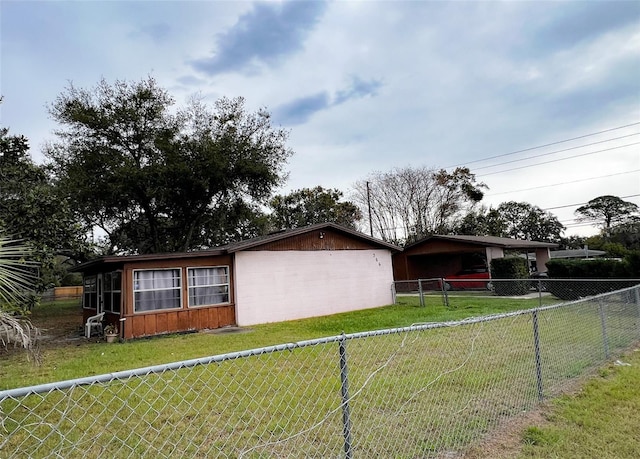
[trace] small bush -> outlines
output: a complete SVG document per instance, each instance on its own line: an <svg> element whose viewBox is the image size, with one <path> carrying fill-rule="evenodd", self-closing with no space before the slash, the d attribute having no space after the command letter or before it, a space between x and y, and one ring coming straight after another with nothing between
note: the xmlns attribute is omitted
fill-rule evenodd
<svg viewBox="0 0 640 459"><path fill-rule="evenodd" d="M491 261L491 275L492 279L524 279L519 282L512 281L506 282L496 281L492 281L496 294L501 296L522 295L528 293L530 285L529 279L529 273L526 260L519 257L507 257L503 258L496 258Z"/></svg>

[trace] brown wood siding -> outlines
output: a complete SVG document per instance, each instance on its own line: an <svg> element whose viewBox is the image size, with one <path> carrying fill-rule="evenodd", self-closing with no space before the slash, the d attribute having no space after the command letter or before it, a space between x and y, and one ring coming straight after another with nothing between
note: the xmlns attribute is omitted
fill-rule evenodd
<svg viewBox="0 0 640 459"><path fill-rule="evenodd" d="M203 307L196 309L164 312L160 311L153 313L147 313L128 317L124 326L124 337L128 339L140 337L207 329L213 329L228 326L235 325L235 308L232 304L227 306Z"/></svg>
<svg viewBox="0 0 640 459"><path fill-rule="evenodd" d="M380 247L365 240L357 239L350 235L341 233L331 229L321 229L269 243L247 250L258 251L309 251L332 250L358 250L379 249Z"/></svg>
<svg viewBox="0 0 640 459"><path fill-rule="evenodd" d="M235 324L234 286L233 255L219 255L199 258L186 258L163 260L149 260L128 263L124 265L122 279L122 317L126 319L124 326L124 335L125 339L163 334L217 328ZM182 277L182 308L178 310L161 310L135 313L133 301L133 271L140 269L162 269L165 268L181 269ZM201 266L229 266L229 304L206 306L195 308L188 308L188 286L186 274L187 268Z"/></svg>

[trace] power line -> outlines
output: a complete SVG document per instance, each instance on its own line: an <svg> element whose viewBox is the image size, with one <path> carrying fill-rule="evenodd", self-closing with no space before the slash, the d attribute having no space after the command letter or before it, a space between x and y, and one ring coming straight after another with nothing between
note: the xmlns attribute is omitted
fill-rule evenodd
<svg viewBox="0 0 640 459"><path fill-rule="evenodd" d="M534 150L542 148L572 141L577 140L588 137L629 127L640 124L640 122L637 122L613 128L572 138L554 142L538 146L503 154L481 159L454 165L445 167L447 169L467 165L498 158Z"/></svg>
<svg viewBox="0 0 640 459"><path fill-rule="evenodd" d="M581 206L589 203L579 203L560 206L545 208L541 209L547 211L557 209L558 209ZM640 196L640 194L635 194L633 195L621 196L620 199L636 197Z"/></svg>
<svg viewBox="0 0 640 459"><path fill-rule="evenodd" d="M492 193L484 196L495 196L504 194L508 194L520 192L529 191L546 188L576 183L593 180L610 177L629 174L632 173L640 172L640 168L635 170L605 175L600 176L587 178L583 179L579 179L571 181L539 186L530 188L515 190L504 192Z"/></svg>
<svg viewBox="0 0 640 459"><path fill-rule="evenodd" d="M554 151L552 152L535 155L491 165L479 167L474 169L474 171L490 168L512 163L518 162L541 157L552 155L564 152L573 150L617 140L634 136L640 135L640 133L634 133L627 135L605 140L600 141L578 146L568 148Z"/></svg>
<svg viewBox="0 0 640 459"><path fill-rule="evenodd" d="M586 156L604 152L636 145L640 144L640 142L636 142L634 143L605 149L587 153L580 154L558 159L525 166L522 166L514 168L478 175L478 177L484 177L497 174L528 168L557 162Z"/></svg>

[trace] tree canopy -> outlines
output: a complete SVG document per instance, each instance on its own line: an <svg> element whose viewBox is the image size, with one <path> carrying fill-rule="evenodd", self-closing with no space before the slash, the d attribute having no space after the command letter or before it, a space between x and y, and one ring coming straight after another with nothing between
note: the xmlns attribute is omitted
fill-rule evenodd
<svg viewBox="0 0 640 459"><path fill-rule="evenodd" d="M271 225L277 229L295 228L318 223L334 223L354 229L358 221L362 218L362 214L356 205L348 201L342 201L343 193L337 189L328 189L318 186L312 189L306 188L296 190L286 195L278 195L271 199L269 206L272 211L270 217Z"/></svg>
<svg viewBox="0 0 640 459"><path fill-rule="evenodd" d="M221 98L211 107L194 98L184 107L174 107L175 101L150 77L137 82L116 81L113 85L103 80L94 88L87 90L69 86L50 107L51 116L61 125L56 141L49 146L47 153L60 187L75 212L89 225L101 228L106 233L109 253L151 253L189 250L213 246L260 233L259 205L266 203L274 188L282 184L286 176L282 168L292 152L286 145L289 132L272 127L269 113L263 108L252 114L246 110L243 98Z"/></svg>
<svg viewBox="0 0 640 459"><path fill-rule="evenodd" d="M587 204L577 208L575 212L578 216L578 221L590 221L596 223L604 232L607 236L611 234L611 228L618 225L632 223L640 218L637 214L639 209L637 205L633 203L625 201L616 196L604 195L590 200Z"/></svg>
<svg viewBox="0 0 640 459"><path fill-rule="evenodd" d="M528 203L511 201L500 204L496 209L482 208L468 213L459 223L456 230L457 234L476 235L487 235L537 241L559 243L561 239L561 235L565 228L552 214Z"/></svg>
<svg viewBox="0 0 640 459"><path fill-rule="evenodd" d="M0 133L0 224L6 234L15 239L21 239L31 245L33 258L39 263L40 276L35 288L40 291L58 282L59 273L56 256L61 255L83 262L90 256L91 250L86 229L78 223L66 202L58 193L50 178L50 171L44 166L35 164L31 158L27 139L23 135L9 135L9 129L2 127Z"/></svg>
<svg viewBox="0 0 640 459"><path fill-rule="evenodd" d="M470 172L468 168L458 168L451 172L424 167L418 168L405 167L393 170L385 173L377 172L370 174L367 178L356 183L353 198L365 216L371 208L371 218L374 232L385 241L401 244L421 238L432 233L445 233L450 232L456 219L461 212L481 200L486 184L475 182L475 175Z"/></svg>

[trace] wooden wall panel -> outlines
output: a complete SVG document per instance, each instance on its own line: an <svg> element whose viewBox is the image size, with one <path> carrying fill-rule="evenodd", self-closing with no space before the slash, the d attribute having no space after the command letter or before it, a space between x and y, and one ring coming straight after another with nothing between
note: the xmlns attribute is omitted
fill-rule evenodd
<svg viewBox="0 0 640 459"><path fill-rule="evenodd" d="M167 323L166 327L167 331L177 331L178 329L178 312L174 311L170 312L169 311L166 315L167 319Z"/></svg>
<svg viewBox="0 0 640 459"><path fill-rule="evenodd" d="M208 308L204 308L202 309L198 309L199 323L198 329L202 329L209 328L209 313Z"/></svg>
<svg viewBox="0 0 640 459"><path fill-rule="evenodd" d="M178 311L178 324L176 332L177 331L184 331L189 330L189 311Z"/></svg>
<svg viewBox="0 0 640 459"><path fill-rule="evenodd" d="M220 322L220 326L236 325L235 314L235 306L230 305L221 309L222 320Z"/></svg>
<svg viewBox="0 0 640 459"><path fill-rule="evenodd" d="M209 310L209 328L213 329L218 328L221 326L220 316L220 312L223 308L212 308L210 309Z"/></svg>
<svg viewBox="0 0 640 459"><path fill-rule="evenodd" d="M157 314L156 317L156 329L157 333L162 333L170 331L169 327L168 326L168 317L170 313L164 313L162 314Z"/></svg>
<svg viewBox="0 0 640 459"><path fill-rule="evenodd" d="M163 313L159 314L144 314L145 330L145 335L150 336L155 335L158 331L156 327L156 317L159 315L163 315L167 313ZM161 329L160 332L164 332Z"/></svg>
<svg viewBox="0 0 640 459"><path fill-rule="evenodd" d="M127 327L131 333L131 337L137 337L144 336L145 331L144 322L144 316L133 316L126 321L131 323Z"/></svg>

